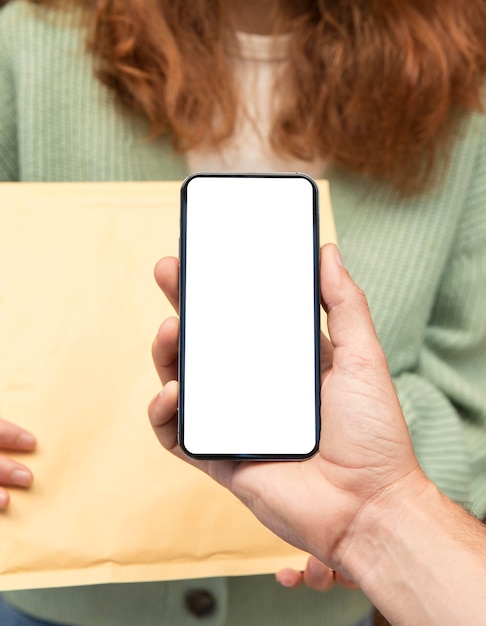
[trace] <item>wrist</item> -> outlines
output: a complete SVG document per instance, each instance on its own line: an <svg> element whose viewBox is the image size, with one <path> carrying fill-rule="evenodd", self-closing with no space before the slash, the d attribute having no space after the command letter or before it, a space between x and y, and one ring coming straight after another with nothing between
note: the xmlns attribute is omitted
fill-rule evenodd
<svg viewBox="0 0 486 626"><path fill-rule="evenodd" d="M440 492L417 466L417 470L364 505L350 526L335 554L336 567L352 577L388 620L395 624L419 623L423 626L440 623L447 626L459 623L480 624L484 617L485 600L483 582L486 578L486 558L484 548L485 533L481 524ZM475 598L464 605L460 598Z"/></svg>
<svg viewBox="0 0 486 626"><path fill-rule="evenodd" d="M364 503L355 516L342 539L336 547L333 559L337 567L350 575L362 587L364 583L376 569L377 564L386 552L391 536L396 539L402 527L408 531L413 519L413 525L418 524L424 507L428 508L430 503L438 505L441 495L439 491L418 466L414 470L400 481L389 486Z"/></svg>

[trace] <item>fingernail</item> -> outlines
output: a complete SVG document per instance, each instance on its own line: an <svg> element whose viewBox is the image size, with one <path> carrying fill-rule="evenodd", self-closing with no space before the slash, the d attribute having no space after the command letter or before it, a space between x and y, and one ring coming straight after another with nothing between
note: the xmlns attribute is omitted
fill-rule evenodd
<svg viewBox="0 0 486 626"><path fill-rule="evenodd" d="M11 472L10 477L11 481L16 485L26 487L30 486L32 482L32 475L27 470L21 469L16 469Z"/></svg>
<svg viewBox="0 0 486 626"><path fill-rule="evenodd" d="M0 491L0 510L2 510L6 508L8 504L9 500L9 497L7 493L3 491Z"/></svg>
<svg viewBox="0 0 486 626"><path fill-rule="evenodd" d="M317 575L321 576L326 567L327 570L327 566L326 566L320 562L314 559L309 559L307 567L312 574L317 576Z"/></svg>
<svg viewBox="0 0 486 626"><path fill-rule="evenodd" d="M30 450L36 446L36 441L35 437L28 433L23 433L18 436L16 444L19 449L25 449Z"/></svg>
<svg viewBox="0 0 486 626"><path fill-rule="evenodd" d="M336 248L336 256L335 254L336 261L339 266L344 267L344 265L340 252L338 248Z"/></svg>
<svg viewBox="0 0 486 626"><path fill-rule="evenodd" d="M276 576L276 581L281 585L284 587L292 587L294 582L294 581L293 577L283 572L282 573L278 573Z"/></svg>

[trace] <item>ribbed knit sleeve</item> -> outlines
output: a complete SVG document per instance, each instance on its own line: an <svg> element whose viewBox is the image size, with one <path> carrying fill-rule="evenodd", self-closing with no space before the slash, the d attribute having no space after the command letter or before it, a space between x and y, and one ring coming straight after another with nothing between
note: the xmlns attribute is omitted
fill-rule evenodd
<svg viewBox="0 0 486 626"><path fill-rule="evenodd" d="M449 495L470 508L479 516L486 515L486 136L479 139L479 148L470 180L465 205L458 224L455 238L435 296L434 304L424 335L416 371L404 373L396 378L396 386L413 435L415 449L425 470L440 484L446 484Z"/></svg>
<svg viewBox="0 0 486 626"><path fill-rule="evenodd" d="M328 172L340 246L344 260L351 274L367 295L378 335L383 346L410 431L415 451L424 470L443 492L482 517L486 514L486 116L477 114L465 116L452 149L448 169L433 188L424 193L409 197L398 196L384 186L332 169Z"/></svg>
<svg viewBox="0 0 486 626"><path fill-rule="evenodd" d="M14 78L11 65L12 33L11 25L13 16L9 6L1 9L0 16L0 181L13 181L18 180L18 169L16 111L16 106L14 84Z"/></svg>

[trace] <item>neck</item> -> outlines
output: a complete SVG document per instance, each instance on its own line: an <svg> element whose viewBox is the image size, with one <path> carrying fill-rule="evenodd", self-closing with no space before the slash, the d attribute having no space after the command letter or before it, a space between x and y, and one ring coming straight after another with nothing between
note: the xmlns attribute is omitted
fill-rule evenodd
<svg viewBox="0 0 486 626"><path fill-rule="evenodd" d="M232 0L232 6L233 22L236 30L249 33L267 35L276 33L276 17L280 17L279 12L280 9L278 0Z"/></svg>

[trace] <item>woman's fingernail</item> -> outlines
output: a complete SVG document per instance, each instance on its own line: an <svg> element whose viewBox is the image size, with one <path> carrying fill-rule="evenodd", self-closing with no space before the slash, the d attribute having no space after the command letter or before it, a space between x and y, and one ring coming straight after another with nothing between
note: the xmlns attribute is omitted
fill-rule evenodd
<svg viewBox="0 0 486 626"><path fill-rule="evenodd" d="M299 585L301 581L303 572L298 572L294 570L290 569L284 569L276 573L276 579L278 583L285 587L293 588Z"/></svg>
<svg viewBox="0 0 486 626"><path fill-rule="evenodd" d="M324 572L325 573L327 574L329 570L329 568L319 561L315 559L309 559L308 565L308 569L312 575L317 576L322 576Z"/></svg>
<svg viewBox="0 0 486 626"><path fill-rule="evenodd" d="M4 491L0 491L0 510L2 510L6 508L9 502L9 498L8 494Z"/></svg>
<svg viewBox="0 0 486 626"><path fill-rule="evenodd" d="M286 574L278 574L280 575L276 575L276 581L281 585L285 587L291 587L293 583L293 579Z"/></svg>
<svg viewBox="0 0 486 626"><path fill-rule="evenodd" d="M34 436L28 433L21 433L18 437L16 442L18 449L29 450L33 449L36 445L36 440Z"/></svg>
<svg viewBox="0 0 486 626"><path fill-rule="evenodd" d="M22 469L15 469L11 472L10 476L11 482L18 486L27 487L31 486L32 480L32 476L30 472L26 470Z"/></svg>

